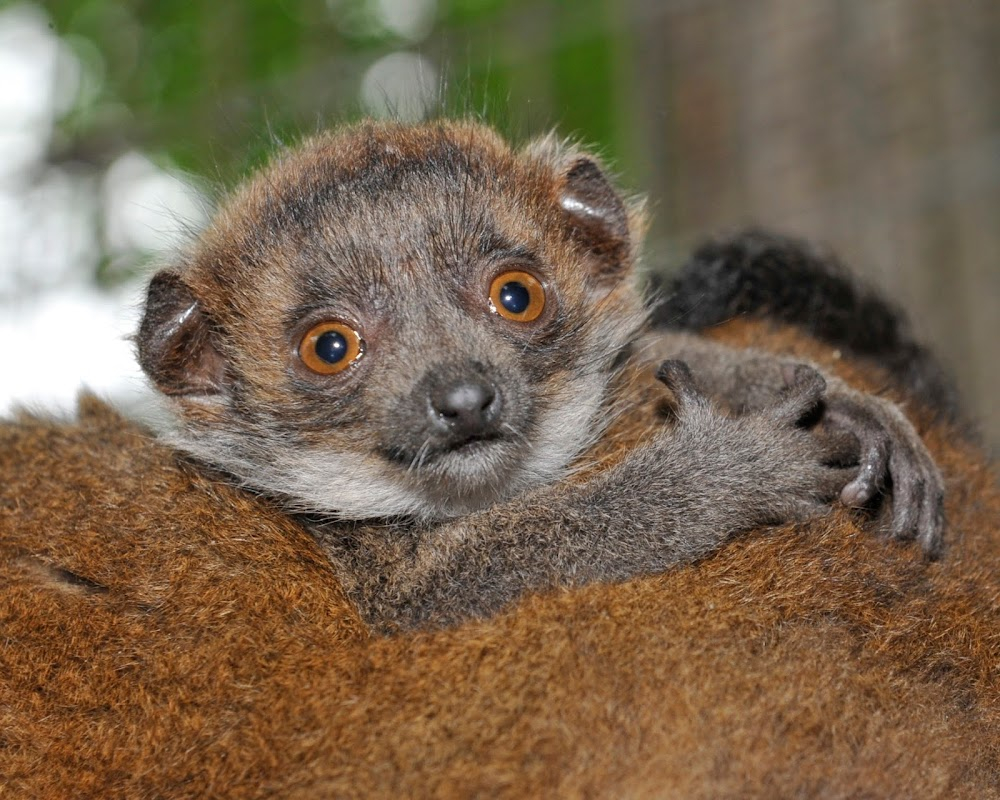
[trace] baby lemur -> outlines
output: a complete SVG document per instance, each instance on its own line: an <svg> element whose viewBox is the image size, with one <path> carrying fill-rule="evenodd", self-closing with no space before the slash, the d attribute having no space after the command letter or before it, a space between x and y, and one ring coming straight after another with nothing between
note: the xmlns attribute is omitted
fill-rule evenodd
<svg viewBox="0 0 1000 800"><path fill-rule="evenodd" d="M380 632L440 625L492 613L529 590L625 579L705 556L737 531L816 516L837 496L850 505L870 503L890 485L920 487L892 506L894 533L936 553L941 541L941 478L914 430L893 404L852 390L806 365L718 346L687 334L650 331L634 268L645 221L642 205L618 193L595 158L550 136L515 151L489 128L474 123L441 121L418 126L369 122L314 138L282 156L235 192L181 262L153 277L138 337L140 365L171 402L178 423L168 438L197 461L282 504L315 534L366 620ZM672 411L637 424L636 410L665 404L672 397Z"/></svg>

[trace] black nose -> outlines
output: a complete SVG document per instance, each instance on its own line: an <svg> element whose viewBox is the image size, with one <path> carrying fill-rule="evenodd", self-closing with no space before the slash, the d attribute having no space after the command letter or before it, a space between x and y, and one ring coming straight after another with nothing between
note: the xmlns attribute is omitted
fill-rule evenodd
<svg viewBox="0 0 1000 800"><path fill-rule="evenodd" d="M463 436L475 436L490 432L499 416L502 405L502 396L497 387L485 377L468 375L461 378L441 382L430 391L430 404L438 424L445 427L453 434Z"/></svg>

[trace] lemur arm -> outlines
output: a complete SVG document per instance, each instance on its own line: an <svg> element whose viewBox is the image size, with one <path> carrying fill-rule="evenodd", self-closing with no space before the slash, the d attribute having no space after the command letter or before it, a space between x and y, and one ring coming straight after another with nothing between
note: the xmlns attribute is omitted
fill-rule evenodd
<svg viewBox="0 0 1000 800"><path fill-rule="evenodd" d="M678 400L677 421L648 443L627 453L616 465L581 484L567 481L547 486L475 514L434 525L402 527L334 524L315 530L338 564L343 582L369 623L382 632L448 624L493 613L529 590L624 579L656 572L707 555L736 531L818 516L856 472L829 464L839 459L829 443L796 425L820 401L825 383L815 370L802 366L793 373L792 384L774 403L736 418L718 409L696 387L689 370L681 362L667 362L659 372Z"/></svg>
<svg viewBox="0 0 1000 800"><path fill-rule="evenodd" d="M737 531L817 516L835 496L853 507L873 501L892 482L891 532L898 538L917 538L928 555L935 555L941 547L943 480L909 421L892 402L854 390L835 378L824 379L816 369L768 353L731 349L690 335L663 333L646 342L646 354L671 357L658 374L678 400L678 419L651 441L582 485L562 481L468 517L430 526L331 525L315 531L339 564L345 585L372 626L383 632L449 624L494 613L528 591L652 574L710 553ZM818 424L826 433L806 430L806 423Z"/></svg>

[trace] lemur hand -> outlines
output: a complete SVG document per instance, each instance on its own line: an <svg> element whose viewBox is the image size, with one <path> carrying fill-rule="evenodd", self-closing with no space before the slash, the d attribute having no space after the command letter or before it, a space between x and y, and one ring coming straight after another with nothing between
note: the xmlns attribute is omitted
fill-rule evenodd
<svg viewBox="0 0 1000 800"><path fill-rule="evenodd" d="M808 365L796 365L784 390L769 404L736 416L721 411L696 385L690 370L683 361L671 360L661 364L656 376L670 388L676 399L678 423L670 434L683 449L700 453L706 474L696 476L715 497L720 509L728 509L741 528L808 519L828 511L829 503L858 482L858 469L844 466L843 443L834 437L815 436L800 423L822 402L827 382L819 372Z"/></svg>
<svg viewBox="0 0 1000 800"><path fill-rule="evenodd" d="M916 539L929 557L936 557L941 551L945 523L943 508L944 484L942 476L929 452L911 423L896 404L888 400L852 389L839 381L831 380L821 424L834 431L849 433L857 442L858 475L841 492L841 499L847 506L864 507L880 494L891 495L891 535L898 539Z"/></svg>

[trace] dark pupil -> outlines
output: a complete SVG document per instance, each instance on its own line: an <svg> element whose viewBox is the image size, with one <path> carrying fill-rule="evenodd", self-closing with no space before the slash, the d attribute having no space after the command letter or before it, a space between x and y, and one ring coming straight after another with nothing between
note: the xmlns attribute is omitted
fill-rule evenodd
<svg viewBox="0 0 1000 800"><path fill-rule="evenodd" d="M512 281L503 285L500 291L499 298L501 303L506 310L514 314L519 314L524 312L528 308L530 301L530 294L528 290L522 283L516 281Z"/></svg>
<svg viewBox="0 0 1000 800"><path fill-rule="evenodd" d="M315 351L317 356L324 361L330 364L335 364L344 358L348 350L348 343L345 337L340 333L336 331L326 331L317 338L315 346Z"/></svg>

